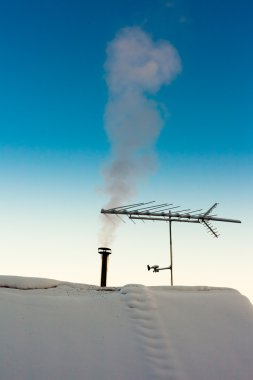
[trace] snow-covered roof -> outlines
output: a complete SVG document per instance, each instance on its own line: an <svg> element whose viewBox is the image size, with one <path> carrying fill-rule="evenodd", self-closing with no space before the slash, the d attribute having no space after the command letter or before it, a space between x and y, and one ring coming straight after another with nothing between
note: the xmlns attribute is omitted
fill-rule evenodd
<svg viewBox="0 0 253 380"><path fill-rule="evenodd" d="M107 288L42 279L0 276L0 339L1 343L0 354L0 378L6 380L25 380L29 379L44 380L77 380L82 379L107 380L149 380L154 379L183 380L253 380L253 308L249 301L236 290L224 288L196 287L146 287L142 285L127 285L120 288Z"/></svg>

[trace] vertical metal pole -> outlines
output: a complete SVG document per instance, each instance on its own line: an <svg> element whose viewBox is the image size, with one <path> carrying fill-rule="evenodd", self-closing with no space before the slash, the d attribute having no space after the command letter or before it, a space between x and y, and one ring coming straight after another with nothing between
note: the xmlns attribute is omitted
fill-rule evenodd
<svg viewBox="0 0 253 380"><path fill-rule="evenodd" d="M170 236L170 260L171 266L170 264L171 276L171 286L173 286L173 262L172 247L172 233L171 224L172 224L171 220L169 220L169 224Z"/></svg>

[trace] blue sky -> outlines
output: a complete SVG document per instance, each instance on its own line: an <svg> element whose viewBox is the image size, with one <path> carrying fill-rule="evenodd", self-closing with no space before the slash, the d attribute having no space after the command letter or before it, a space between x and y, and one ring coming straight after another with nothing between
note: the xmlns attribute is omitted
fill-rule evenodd
<svg viewBox="0 0 253 380"><path fill-rule="evenodd" d="M236 287L253 297L249 268L252 263L251 251L252 173L253 156L252 77L253 57L252 44L253 26L252 22L253 2L248 0L239 3L234 1L166 0L79 1L33 0L18 1L11 0L1 4L0 11L0 147L1 223L3 234L1 245L3 274L49 276L74 281L98 283L99 265L97 253L98 214L106 199L100 190L102 185L101 168L110 153L110 145L104 129L104 112L108 96L103 67L106 57L106 46L122 27L138 26L153 36L154 40L167 39L177 50L181 58L183 72L168 86L163 86L155 98L167 107L169 115L156 145L156 150L160 163L155 174L139 185L138 201L156 200L180 203L188 207L208 207L216 201L221 203L220 212L244 220L244 226L224 226L224 236L215 243L199 229L192 235L187 228L176 228L175 242L178 242L178 283L185 284L202 283ZM114 245L116 259L111 259L111 284L117 284L121 278L123 282L166 283L167 277L155 277L138 270L147 264L144 252L138 256L136 274L129 272L120 253L128 250L148 252L149 260L156 257L160 264L165 260L167 236L160 225L135 228L122 226ZM200 259L202 250L212 266L213 250L218 251L221 267L215 275L208 267L192 264L192 277L182 270L190 255L192 260ZM238 259L235 253L239 251L242 264L240 285L236 282ZM148 230L154 237L151 241L143 242ZM137 247L128 247L130 234ZM160 249L161 257L156 256L154 243ZM231 267L229 271L226 266L227 261ZM125 269L121 277L122 265Z"/></svg>
<svg viewBox="0 0 253 380"><path fill-rule="evenodd" d="M78 1L11 1L1 5L1 105L1 146L53 149L107 151L108 147L103 130L103 113L107 95L103 70L106 45L121 27L140 25L156 39L167 39L176 47L182 59L183 73L171 86L164 87L159 96L171 111L171 128L165 128L158 144L160 150L190 154L201 153L212 153L244 155L252 152L252 117L250 111L252 87L252 31L251 14L253 6L251 1L244 1L240 6L234 1L213 2L190 1L119 1L82 2Z"/></svg>

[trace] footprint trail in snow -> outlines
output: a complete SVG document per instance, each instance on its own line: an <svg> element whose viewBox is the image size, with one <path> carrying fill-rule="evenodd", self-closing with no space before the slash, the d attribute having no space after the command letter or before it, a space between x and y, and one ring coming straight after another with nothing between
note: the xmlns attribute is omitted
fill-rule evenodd
<svg viewBox="0 0 253 380"><path fill-rule="evenodd" d="M156 303L151 290L142 285L127 285L120 290L128 310L129 316L134 326L136 333L136 342L137 348L144 357L144 362L149 375L151 375L154 380L185 380L185 376L183 376L175 358L172 347L165 337L162 324L159 318L157 311Z"/></svg>

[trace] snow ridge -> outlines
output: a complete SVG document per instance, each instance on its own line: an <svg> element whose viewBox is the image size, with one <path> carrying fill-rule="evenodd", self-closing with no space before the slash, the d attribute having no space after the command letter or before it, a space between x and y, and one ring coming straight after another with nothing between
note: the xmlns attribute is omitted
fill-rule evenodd
<svg viewBox="0 0 253 380"><path fill-rule="evenodd" d="M160 380L184 380L186 377L180 372L182 372L176 360L176 356L171 346L169 346L164 337L163 328L158 315L156 303L151 290L142 285L127 285L121 289L121 294L124 295L123 299L126 304L128 311L136 332L137 346L144 356L144 362L147 366L148 375L153 379Z"/></svg>
<svg viewBox="0 0 253 380"><path fill-rule="evenodd" d="M0 288L10 288L23 290L36 289L47 289L54 288L61 284L62 282L56 280L40 278L30 277L12 276L0 275Z"/></svg>

